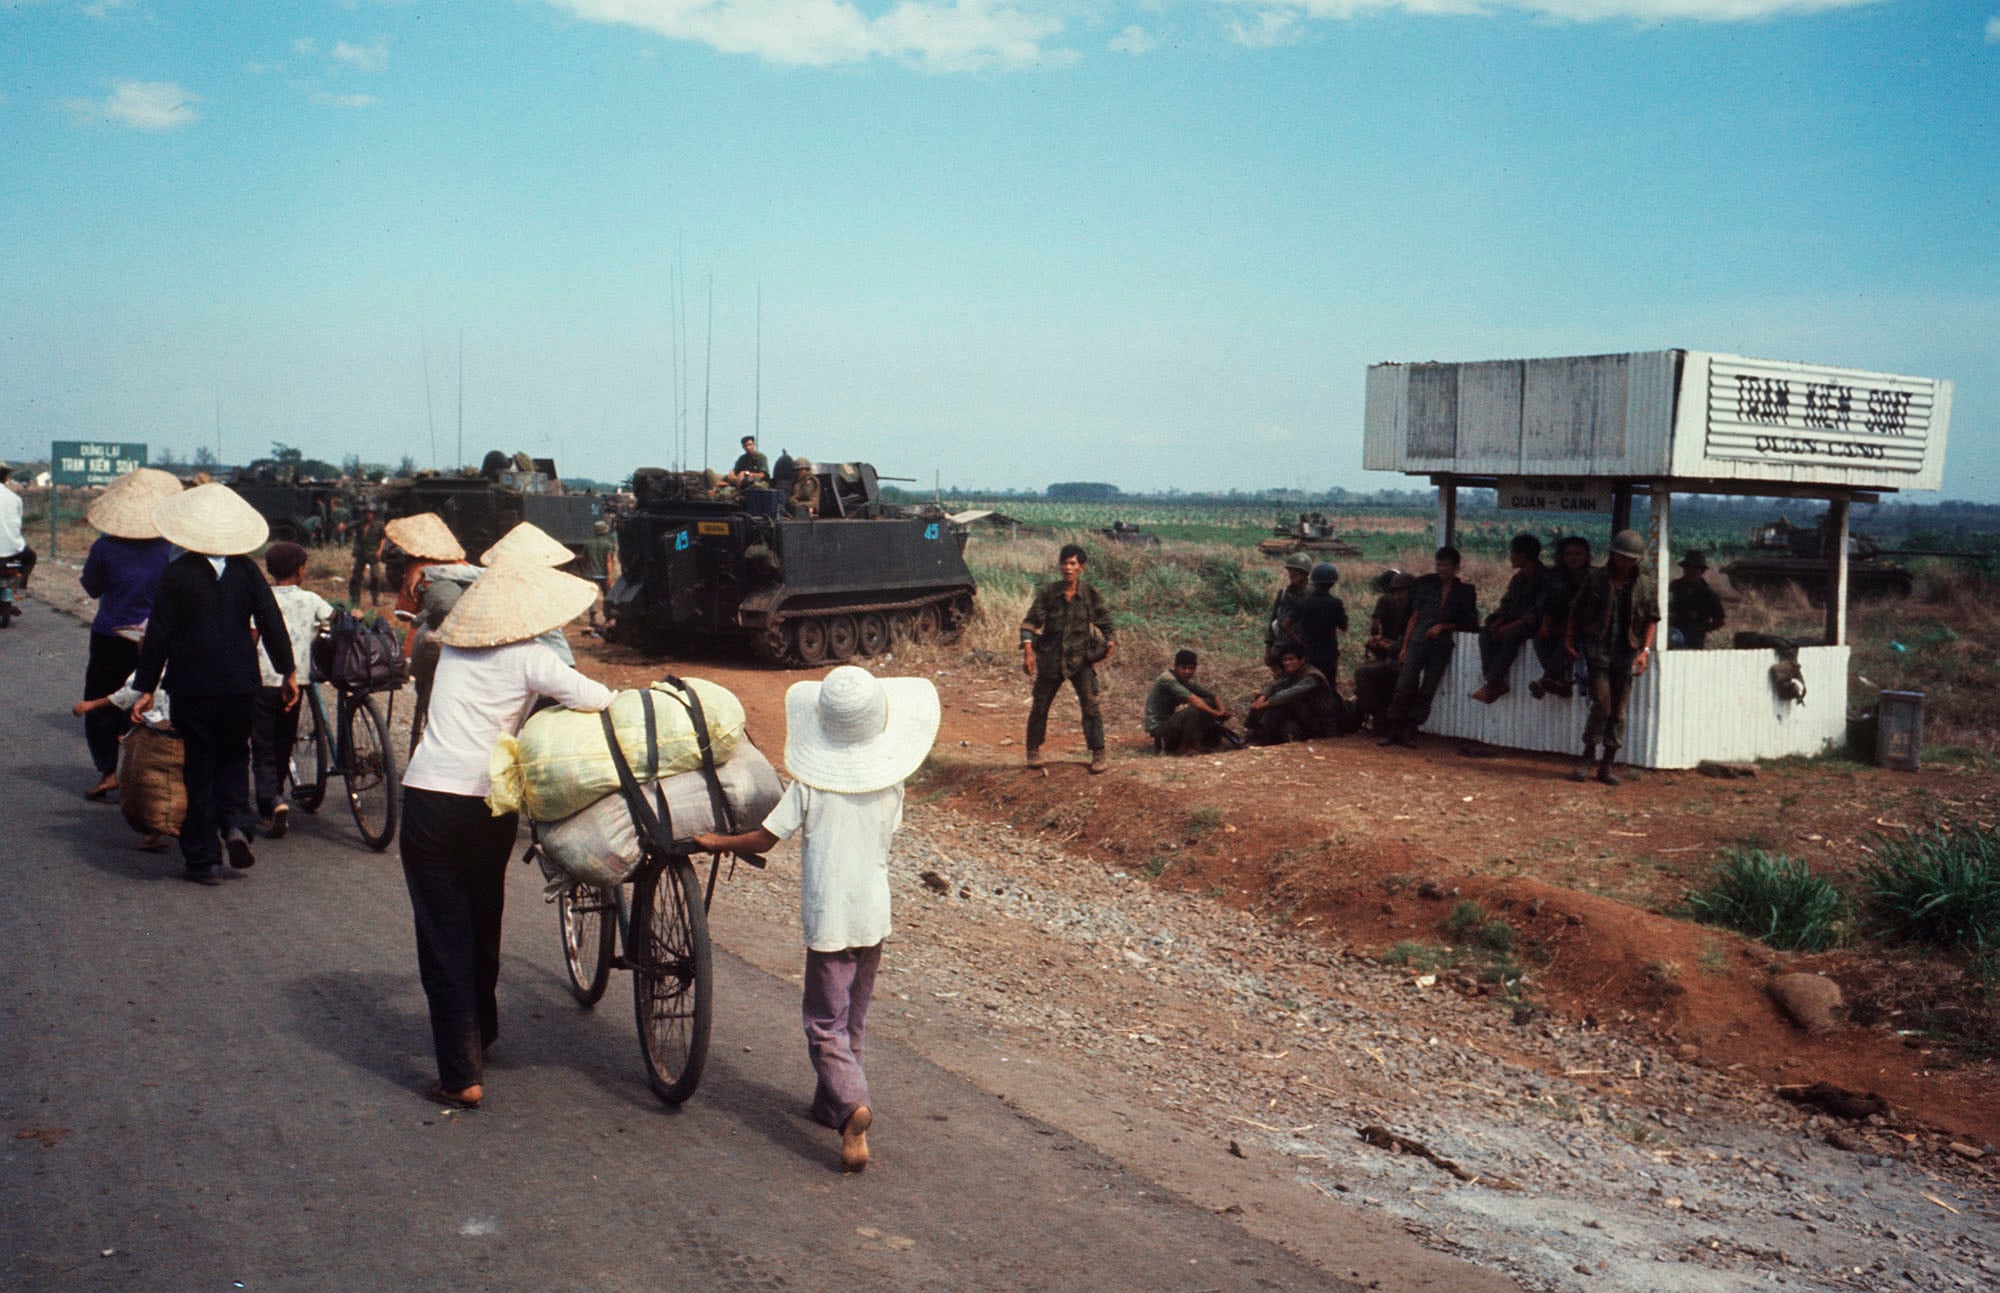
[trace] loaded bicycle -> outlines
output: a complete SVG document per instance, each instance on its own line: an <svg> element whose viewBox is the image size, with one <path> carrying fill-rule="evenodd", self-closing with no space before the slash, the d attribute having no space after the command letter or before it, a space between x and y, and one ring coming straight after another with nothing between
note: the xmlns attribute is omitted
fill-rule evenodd
<svg viewBox="0 0 2000 1293"><path fill-rule="evenodd" d="M291 801L307 812L316 812L323 802L331 776L340 775L350 810L364 840L374 851L386 850L395 837L400 817L400 774L388 724L393 716L395 691L401 680L396 670L368 672L341 665L328 669L341 655L329 646L335 634L323 634L314 644L309 679L301 682L301 715L286 774ZM387 713L375 699L377 691L389 695ZM329 692L335 701L330 715L325 697ZM327 672L338 674L340 682L328 681Z"/></svg>
<svg viewBox="0 0 2000 1293"><path fill-rule="evenodd" d="M639 863L619 884L567 883L554 895L564 963L572 995L589 1008L603 997L613 968L633 974L635 1020L648 1083L662 1101L676 1106L690 1097L700 1082L709 1049L714 987L707 916L722 860L711 854L705 885L696 873L691 841L676 837L667 799L655 784L651 801L633 776L607 714L600 716L626 808L630 811L640 847ZM734 829L734 809L722 789L699 698L671 675L665 681L681 688L702 758L701 771L717 822Z"/></svg>

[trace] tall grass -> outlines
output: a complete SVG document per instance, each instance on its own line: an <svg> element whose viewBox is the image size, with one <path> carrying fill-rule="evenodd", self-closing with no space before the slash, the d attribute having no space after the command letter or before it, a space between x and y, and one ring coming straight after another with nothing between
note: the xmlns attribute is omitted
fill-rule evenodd
<svg viewBox="0 0 2000 1293"><path fill-rule="evenodd" d="M1837 942L1847 906L1840 892L1825 878L1813 875L1803 862L1740 844L1729 849L1717 866L1711 884L1686 896L1685 906L1697 919L1741 932L1780 950L1818 951Z"/></svg>

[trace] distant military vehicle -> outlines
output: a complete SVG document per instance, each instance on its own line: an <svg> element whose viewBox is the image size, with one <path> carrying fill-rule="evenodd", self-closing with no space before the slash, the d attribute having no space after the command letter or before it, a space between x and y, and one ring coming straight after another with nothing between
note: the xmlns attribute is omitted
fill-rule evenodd
<svg viewBox="0 0 2000 1293"><path fill-rule="evenodd" d="M232 489L266 519L272 540L305 544L330 542L332 535L332 509L345 491L337 482L299 480L293 470L276 464L258 463L236 469L229 483Z"/></svg>
<svg viewBox="0 0 2000 1293"><path fill-rule="evenodd" d="M1335 556L1358 557L1364 555L1362 549L1350 542L1340 539L1334 532L1331 522L1320 512L1298 514L1295 522L1281 513L1272 527L1272 537L1261 540L1257 545L1259 551L1268 555L1283 556L1298 552Z"/></svg>
<svg viewBox="0 0 2000 1293"><path fill-rule="evenodd" d="M453 475L426 473L384 482L377 496L385 519L436 511L473 560L521 521L532 522L560 542L577 550L592 537L595 523L604 518L604 496L565 491L552 459L531 459L524 455L507 456L496 451L488 454L479 471Z"/></svg>
<svg viewBox="0 0 2000 1293"><path fill-rule="evenodd" d="M1740 590L1773 589L1796 583L1815 606L1824 600L1828 579L1824 519L1816 526L1797 526L1782 517L1752 528L1746 554L1720 567L1733 588ZM1861 599L1911 596L1914 591L1914 577L1907 567L1882 558L1932 557L1977 558L1981 554L1921 549L1884 550L1871 536L1856 534L1848 538L1850 596Z"/></svg>
<svg viewBox="0 0 2000 1293"><path fill-rule="evenodd" d="M1161 541L1159 536L1146 532L1138 526L1120 519L1115 521L1111 527L1100 530L1099 533L1114 542L1142 546L1157 546Z"/></svg>
<svg viewBox="0 0 2000 1293"><path fill-rule="evenodd" d="M807 666L883 653L899 640L926 642L955 638L973 612L975 587L962 555L967 531L944 517L905 516L882 500L877 472L867 463L819 464L820 514L815 520L782 516L779 491L716 489L700 473L642 469L632 479L636 504L618 528L621 573L606 599L610 638L650 649L739 643L766 662Z"/></svg>

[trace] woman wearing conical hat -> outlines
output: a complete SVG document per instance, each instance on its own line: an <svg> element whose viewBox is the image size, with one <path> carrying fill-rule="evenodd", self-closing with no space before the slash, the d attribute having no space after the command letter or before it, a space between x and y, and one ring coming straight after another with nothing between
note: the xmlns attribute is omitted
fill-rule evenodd
<svg viewBox="0 0 2000 1293"><path fill-rule="evenodd" d="M439 1075L429 1094L444 1103L475 1108L483 1098L483 1052L498 1037L497 986L506 865L518 825L514 814L495 817L487 807L490 753L501 737L518 732L538 696L548 696L575 710L599 711L611 704L611 691L563 662L538 636L587 609L596 591L587 582L532 562L502 561L483 572L456 602L435 635L440 645L424 734L403 777L403 811L398 844L413 910L420 972L428 1004Z"/></svg>
<svg viewBox="0 0 2000 1293"><path fill-rule="evenodd" d="M83 696L85 704L107 697L119 689L138 663L139 647L163 572L175 553L153 521L153 508L160 499L182 492L180 480L162 469L140 468L116 478L88 508L87 521L101 533L89 550L79 579L84 591L99 604L91 626ZM91 706L84 715L84 728L91 759L100 779L84 795L101 802L116 788L119 741L127 722L123 711L109 706Z"/></svg>
<svg viewBox="0 0 2000 1293"><path fill-rule="evenodd" d="M152 520L164 538L185 551L165 568L135 668L133 687L143 695L132 711L137 716L151 708L153 690L163 683L172 694L174 723L182 739L187 810L179 842L189 879L205 884L219 883L222 855L238 870L255 864L249 837L257 822L250 789L251 736L262 671L253 622L273 670L280 676L284 706L294 707L300 698L289 632L264 574L249 556L269 537L266 520L228 486L211 482L157 501Z"/></svg>

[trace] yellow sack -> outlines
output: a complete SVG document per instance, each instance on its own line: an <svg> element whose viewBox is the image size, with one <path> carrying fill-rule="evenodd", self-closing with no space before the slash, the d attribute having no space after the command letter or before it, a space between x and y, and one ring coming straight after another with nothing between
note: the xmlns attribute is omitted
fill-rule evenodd
<svg viewBox="0 0 2000 1293"><path fill-rule="evenodd" d="M571 817L620 787L599 714L551 707L531 717L517 737L503 737L490 756L491 787L486 801L495 815L519 811L538 823ZM637 779L643 783L701 767L701 755L688 710L676 689L664 681L651 684L658 754L649 754L642 695L638 690L617 692L609 711L621 748ZM729 690L706 680L686 679L703 710L716 763L728 761L746 724L742 704Z"/></svg>

